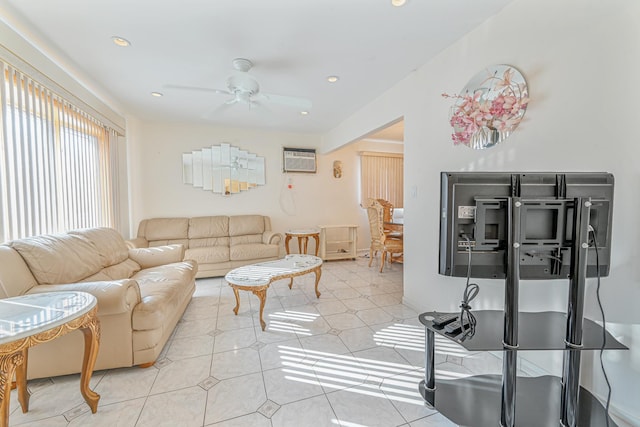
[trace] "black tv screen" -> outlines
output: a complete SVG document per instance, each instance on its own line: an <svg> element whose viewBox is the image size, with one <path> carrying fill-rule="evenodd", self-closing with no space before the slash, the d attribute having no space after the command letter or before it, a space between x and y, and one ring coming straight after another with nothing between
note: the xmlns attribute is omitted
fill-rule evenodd
<svg viewBox="0 0 640 427"><path fill-rule="evenodd" d="M519 197L519 274L521 279L565 279L571 274L571 250L575 236L573 224L576 198L589 198L591 203L588 222L595 232L590 234L590 243L587 260L587 277L596 277L598 264L600 277L609 274L614 179L613 174L601 172L441 172L441 182L439 274L466 278L469 261L469 245L471 249L471 278L505 278L507 271L507 244L511 231L507 216L508 208L511 198ZM594 234L598 245L598 263L593 242Z"/></svg>

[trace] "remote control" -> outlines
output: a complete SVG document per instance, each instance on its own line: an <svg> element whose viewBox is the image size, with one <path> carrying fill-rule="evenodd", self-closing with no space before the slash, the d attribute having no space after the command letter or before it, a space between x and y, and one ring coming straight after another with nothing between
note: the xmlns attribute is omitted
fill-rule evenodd
<svg viewBox="0 0 640 427"><path fill-rule="evenodd" d="M455 320L455 321L448 324L444 327L446 333L453 334L458 334L462 329L462 324L459 320ZM464 324L465 330L469 325L469 321L466 319L464 319Z"/></svg>
<svg viewBox="0 0 640 427"><path fill-rule="evenodd" d="M448 324L458 319L458 314L456 313L452 313L450 314L443 314L436 317L432 320L432 322L433 326L440 327Z"/></svg>

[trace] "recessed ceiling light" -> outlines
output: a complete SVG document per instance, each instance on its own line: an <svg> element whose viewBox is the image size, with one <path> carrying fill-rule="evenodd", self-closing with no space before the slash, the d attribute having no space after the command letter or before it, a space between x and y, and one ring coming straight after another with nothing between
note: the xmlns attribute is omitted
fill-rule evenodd
<svg viewBox="0 0 640 427"><path fill-rule="evenodd" d="M327 79L328 82L333 83L337 82L339 79L339 77L334 75L330 76L328 76Z"/></svg>
<svg viewBox="0 0 640 427"><path fill-rule="evenodd" d="M406 0L391 0L391 4L396 7L400 7L405 5L406 4Z"/></svg>
<svg viewBox="0 0 640 427"><path fill-rule="evenodd" d="M162 97L163 95L163 93L159 92L151 92L151 95L155 97Z"/></svg>
<svg viewBox="0 0 640 427"><path fill-rule="evenodd" d="M310 113L307 111L301 111L300 114L304 116L308 115Z"/></svg>
<svg viewBox="0 0 640 427"><path fill-rule="evenodd" d="M131 45L131 43L126 39L118 36L114 36L113 35L112 40L116 45L123 47L127 47Z"/></svg>

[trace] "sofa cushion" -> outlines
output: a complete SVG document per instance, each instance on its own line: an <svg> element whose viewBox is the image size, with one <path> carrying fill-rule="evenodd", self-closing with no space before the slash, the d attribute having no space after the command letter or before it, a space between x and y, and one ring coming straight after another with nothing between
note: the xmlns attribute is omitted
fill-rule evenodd
<svg viewBox="0 0 640 427"><path fill-rule="evenodd" d="M229 216L208 216L206 217L195 217L190 219L189 222L188 236L190 240L197 239L227 237L229 234Z"/></svg>
<svg viewBox="0 0 640 427"><path fill-rule="evenodd" d="M141 266L138 263L128 258L120 263L107 267L102 270L102 273L114 280L127 279L131 277L136 273L141 270Z"/></svg>
<svg viewBox="0 0 640 427"><path fill-rule="evenodd" d="M183 245L186 249L189 245L189 240L187 239L172 239L168 240L163 240L149 241L148 243L148 247L168 246L169 245Z"/></svg>
<svg viewBox="0 0 640 427"><path fill-rule="evenodd" d="M214 247L219 247L221 246L229 248L230 244L230 237L212 237L210 238L203 238L193 239L189 240L189 245L188 247L193 249L197 248Z"/></svg>
<svg viewBox="0 0 640 427"><path fill-rule="evenodd" d="M166 245L166 246L143 248L135 248L129 249L129 258L141 266L140 267L144 269L178 262L184 260L185 249L185 245Z"/></svg>
<svg viewBox="0 0 640 427"><path fill-rule="evenodd" d="M246 235L234 236L230 238L230 246L233 246L245 244L259 244L263 243L263 234L248 234Z"/></svg>
<svg viewBox="0 0 640 427"><path fill-rule="evenodd" d="M102 260L94 245L85 236L69 234L45 235L25 238L8 243L12 248L18 251L29 267L31 272L39 284L57 284L77 282L98 272L102 267Z"/></svg>
<svg viewBox="0 0 640 427"><path fill-rule="evenodd" d="M230 251L229 246L210 246L208 247L191 248L186 250L185 255L185 259L193 260L201 264L227 262L230 258Z"/></svg>
<svg viewBox="0 0 640 427"><path fill-rule="evenodd" d="M264 231L264 217L260 215L237 215L229 218L229 236L233 237L236 236L257 234L261 236Z"/></svg>
<svg viewBox="0 0 640 427"><path fill-rule="evenodd" d="M149 241L163 240L166 241L170 240L187 239L188 237L189 218L156 218L143 221L145 230L139 230L138 236L144 237Z"/></svg>
<svg viewBox="0 0 640 427"><path fill-rule="evenodd" d="M108 267L125 261L128 257L128 249L125 241L118 231L114 229L102 227L103 228L95 228L70 231L69 234L82 236L92 242L100 256L102 267Z"/></svg>
<svg viewBox="0 0 640 427"><path fill-rule="evenodd" d="M103 272L103 270L100 270L100 271L94 274L83 279L78 281L78 283L87 282L100 282L112 280L108 275Z"/></svg>
<svg viewBox="0 0 640 427"><path fill-rule="evenodd" d="M248 260L266 258L273 258L278 256L279 248L277 245L267 245L260 243L253 243L249 244L245 244L235 245L230 247L230 259L233 261Z"/></svg>
<svg viewBox="0 0 640 427"><path fill-rule="evenodd" d="M193 261L178 262L142 270L131 277L138 282L142 301L134 308L132 322L133 330L145 330L161 328L173 312L172 307L176 306L186 295L191 289L187 284L194 278L197 270L197 266Z"/></svg>

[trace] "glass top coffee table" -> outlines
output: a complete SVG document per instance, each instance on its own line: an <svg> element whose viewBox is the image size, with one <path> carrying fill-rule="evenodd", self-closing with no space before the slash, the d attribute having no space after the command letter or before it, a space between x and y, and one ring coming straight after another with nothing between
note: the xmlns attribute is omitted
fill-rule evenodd
<svg viewBox="0 0 640 427"><path fill-rule="evenodd" d="M266 299L266 293L268 288L272 282L283 279L290 278L289 288L291 289L293 284L293 278L299 276L311 273L315 273L315 292L318 299L321 294L318 289L318 285L321 275L322 259L316 256L300 254L288 255L281 260L269 261L240 267L230 271L224 278L233 289L236 300L236 305L233 311L237 315L240 304L239 290L250 291L260 299L260 308L259 317L262 330L265 330L266 324L263 319L263 312Z"/></svg>
<svg viewBox="0 0 640 427"><path fill-rule="evenodd" d="M100 326L97 316L97 301L93 295L83 292L47 292L0 299L0 427L8 426L11 383L15 372L18 397L23 413L28 411L29 395L26 385L26 378L29 347L52 340L78 328L83 332L85 343L83 363L80 382L81 393L93 413L97 412L97 407L100 396L88 388L99 347Z"/></svg>

